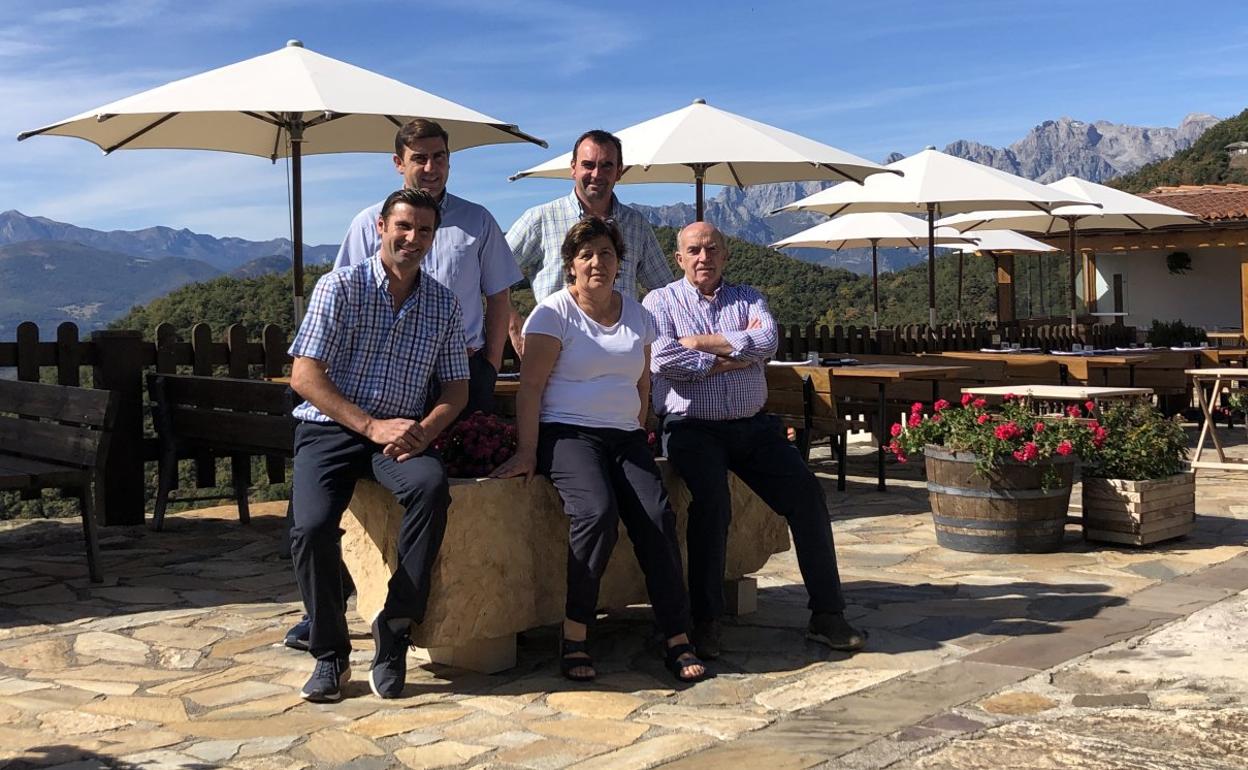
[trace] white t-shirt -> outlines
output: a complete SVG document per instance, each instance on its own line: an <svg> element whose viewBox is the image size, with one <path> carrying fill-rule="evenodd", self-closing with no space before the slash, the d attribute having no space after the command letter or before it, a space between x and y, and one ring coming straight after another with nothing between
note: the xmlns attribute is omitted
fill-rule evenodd
<svg viewBox="0 0 1248 770"><path fill-rule="evenodd" d="M640 430L638 418L641 406L637 384L643 372L645 348L658 337L653 317L640 303L621 294L622 309L619 321L612 326L603 326L586 315L566 288L549 296L534 309L523 327L524 334L543 334L558 339L562 346L543 393L540 415L540 422L558 422L590 427Z"/></svg>

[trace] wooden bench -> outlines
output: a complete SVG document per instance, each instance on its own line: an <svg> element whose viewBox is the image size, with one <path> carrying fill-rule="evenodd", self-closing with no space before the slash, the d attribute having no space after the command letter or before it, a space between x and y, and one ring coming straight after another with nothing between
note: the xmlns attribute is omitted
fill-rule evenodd
<svg viewBox="0 0 1248 770"><path fill-rule="evenodd" d="M829 437L837 463L837 487L841 492L846 489L847 432L867 429L866 421L846 419L840 416L832 388L831 378L827 369L814 367L768 366L766 370L768 397L765 407L766 411L777 416L785 426L796 429L799 449L808 461L811 443L820 438Z"/></svg>
<svg viewBox="0 0 1248 770"><path fill-rule="evenodd" d="M46 384L2 380L0 384L0 441L0 490L17 490L27 495L51 488L74 493L79 501L85 539L90 580L102 581L96 532L101 475L116 410L116 394L110 391Z"/></svg>
<svg viewBox="0 0 1248 770"><path fill-rule="evenodd" d="M152 374L147 379L154 426L159 439L159 484L152 528L161 531L170 494L178 487L178 461L184 459L230 457L233 495L237 503L241 523L249 523L248 491L251 481L251 458L255 456L274 458L279 462L269 462L270 481L278 482L284 479L284 459L293 457L294 430L296 422L290 414L292 403L289 389L285 384L267 381L182 375ZM229 495L178 496L177 500L220 499ZM199 486L214 486L212 474L200 475Z"/></svg>

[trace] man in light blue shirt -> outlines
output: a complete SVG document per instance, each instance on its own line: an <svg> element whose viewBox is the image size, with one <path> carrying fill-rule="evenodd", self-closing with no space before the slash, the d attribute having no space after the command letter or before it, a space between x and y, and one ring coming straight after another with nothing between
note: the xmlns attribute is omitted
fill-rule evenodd
<svg viewBox="0 0 1248 770"><path fill-rule="evenodd" d="M509 287L523 278L496 219L483 207L448 193L446 186L450 168L448 133L435 121L416 119L403 126L396 135L393 163L408 189L423 189L439 201L441 220L432 249L423 262L423 272L453 291L461 305L470 368L469 401L462 414L492 410L495 381L502 359L511 309ZM351 223L334 264L335 269L363 262L377 253L380 245L376 225L381 206L380 202L360 212Z"/></svg>
<svg viewBox="0 0 1248 770"><path fill-rule="evenodd" d="M530 279L537 303L561 289L565 282L561 251L564 238L573 225L585 217L596 217L613 221L622 235L625 248L615 286L626 297L637 298L639 283L649 289L667 285L674 278L671 266L661 249L651 227L641 213L619 201L612 191L624 172L622 144L616 136L601 130L591 130L581 135L574 144L571 167L574 188L571 194L527 210L507 231L507 241L520 267ZM513 313L511 336L517 351L522 353L521 319Z"/></svg>

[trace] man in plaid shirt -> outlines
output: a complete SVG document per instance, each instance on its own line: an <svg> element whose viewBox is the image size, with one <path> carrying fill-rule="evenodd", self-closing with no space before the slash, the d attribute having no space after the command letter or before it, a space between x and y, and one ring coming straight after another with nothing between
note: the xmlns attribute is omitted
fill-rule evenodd
<svg viewBox="0 0 1248 770"><path fill-rule="evenodd" d="M430 573L444 534L449 497L447 475L439 456L426 450L434 438L459 414L467 400L469 374L461 309L452 291L421 274L421 262L430 249L441 218L437 201L423 190L399 190L386 198L376 225L382 242L378 255L356 265L328 273L317 282L304 320L289 351L294 359L291 387L306 399L292 413L300 421L295 436L292 560L310 622L309 650L316 659L315 670L300 694L311 702L339 701L350 675L339 523L359 478L371 478L391 490L404 510L398 538L398 567L390 582L386 603L372 625L376 651L370 673L370 688L381 698L398 697L404 687L410 624L422 620L428 598ZM428 413L424 412L430 379L435 373L442 383L442 394Z"/></svg>
<svg viewBox="0 0 1248 770"><path fill-rule="evenodd" d="M722 278L729 251L723 235L709 223L691 223L679 233L676 259L685 276L646 295L643 304L654 315L659 335L651 349L652 404L663 420L663 441L669 460L691 492L687 536L689 588L697 655L711 660L719 655L720 619L724 613L723 580L731 504L727 475L731 470L789 524L812 613L806 636L841 651L861 650L866 637L847 623L824 490L786 436L780 420L762 411L767 397L764 367L777 348L778 337L775 323L761 294L752 287L727 283Z"/></svg>
<svg viewBox="0 0 1248 770"><path fill-rule="evenodd" d="M620 202L612 190L624 172L622 145L617 137L603 130L591 130L581 135L574 144L571 167L574 188L571 194L527 210L509 229L505 237L522 271L530 278L536 303L565 287L565 277L562 262L561 249L565 236L572 226L585 217L595 217L612 221L622 234L625 248L615 286L625 297L636 298L638 282L650 289L665 285L672 279L671 268L649 224L640 212ZM513 345L522 355L522 319L513 312L510 332Z"/></svg>

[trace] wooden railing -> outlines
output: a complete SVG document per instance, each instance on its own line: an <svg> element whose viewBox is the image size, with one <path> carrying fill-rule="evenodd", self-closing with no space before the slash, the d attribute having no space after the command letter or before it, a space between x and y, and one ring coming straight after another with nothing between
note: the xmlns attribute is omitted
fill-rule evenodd
<svg viewBox="0 0 1248 770"><path fill-rule="evenodd" d="M74 323L60 323L53 339L41 340L39 326L27 321L16 328L15 342L0 342L0 368L15 368L18 380L55 382L66 385L85 384L119 393L118 411L105 473L104 524L142 524L145 516L145 463L157 460L156 440L145 431L145 375L150 372L250 378L274 377L289 373L288 338L285 330L273 324L264 327L260 340L249 340L242 324L228 327L221 341L213 340L209 324L193 325L189 340L181 340L171 324L158 326L154 341L145 340L139 331L96 331L83 341ZM1135 330L1127 326L1086 326L1078 338L1063 324L1033 326L982 323L945 325L930 329L923 325L872 329L868 327L796 325L783 328L777 358L792 360L804 358L810 350L821 354L898 354L976 349L1005 341L1048 349L1069 349L1074 342L1109 347L1135 342ZM509 346L504 368L514 370L516 362Z"/></svg>

